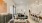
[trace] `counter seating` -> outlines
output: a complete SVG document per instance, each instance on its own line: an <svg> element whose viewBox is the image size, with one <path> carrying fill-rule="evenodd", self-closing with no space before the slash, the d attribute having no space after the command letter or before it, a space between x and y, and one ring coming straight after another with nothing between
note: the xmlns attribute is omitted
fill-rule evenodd
<svg viewBox="0 0 42 23"><path fill-rule="evenodd" d="M40 17L39 15L39 19L42 19L41 15Z"/></svg>
<svg viewBox="0 0 42 23"><path fill-rule="evenodd" d="M12 20L12 14L8 13L9 14L5 14L1 15L0 13L0 23L7 23L11 18Z"/></svg>

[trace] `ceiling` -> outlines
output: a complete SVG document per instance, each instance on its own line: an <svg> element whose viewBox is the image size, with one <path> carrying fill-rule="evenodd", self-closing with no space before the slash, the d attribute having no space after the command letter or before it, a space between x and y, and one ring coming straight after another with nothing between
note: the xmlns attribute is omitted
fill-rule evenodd
<svg viewBox="0 0 42 23"><path fill-rule="evenodd" d="M29 5L34 3L38 1L38 0L28 0L29 4L28 2ZM39 0L39 4L40 3L42 3L42 0Z"/></svg>
<svg viewBox="0 0 42 23"><path fill-rule="evenodd" d="M27 4L28 2L28 0L12 0L16 3L14 4Z"/></svg>
<svg viewBox="0 0 42 23"><path fill-rule="evenodd" d="M42 0L12 0L16 3L14 4L27 4L28 3L30 5L38 1L41 3L42 3Z"/></svg>
<svg viewBox="0 0 42 23"><path fill-rule="evenodd" d="M29 5L35 2L35 1L38 1L38 0L8 0L8 1L11 1L14 2L15 4L27 4L28 3ZM39 0L39 2L41 2L42 3L42 0ZM7 1L7 0L6 0Z"/></svg>

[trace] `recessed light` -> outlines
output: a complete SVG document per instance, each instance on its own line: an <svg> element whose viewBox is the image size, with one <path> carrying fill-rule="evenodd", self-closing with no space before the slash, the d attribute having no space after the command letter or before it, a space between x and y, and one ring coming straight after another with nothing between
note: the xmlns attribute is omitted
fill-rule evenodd
<svg viewBox="0 0 42 23"><path fill-rule="evenodd" d="M37 0L36 2L38 2Z"/></svg>
<svg viewBox="0 0 42 23"><path fill-rule="evenodd" d="M24 2L21 1L20 3L22 4Z"/></svg>

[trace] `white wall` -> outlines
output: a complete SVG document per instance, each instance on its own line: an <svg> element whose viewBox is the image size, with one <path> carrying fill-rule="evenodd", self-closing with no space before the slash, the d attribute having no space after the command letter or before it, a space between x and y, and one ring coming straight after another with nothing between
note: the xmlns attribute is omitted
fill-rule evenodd
<svg viewBox="0 0 42 23"><path fill-rule="evenodd" d="M27 7L28 3L28 0L14 0L14 1L16 4L16 9L17 13L24 13L25 10L25 14L29 15L28 14L28 5ZM22 10L22 11L21 12L21 10Z"/></svg>
<svg viewBox="0 0 42 23"><path fill-rule="evenodd" d="M29 4L29 9L31 9L32 13L37 13L38 14L41 10L41 14L39 15L42 15L42 4L42 0L39 0L39 1L41 4L40 5L36 5L39 3L35 4L34 3L38 0L27 0L28 1L26 4L26 1L26 0L24 0L22 1L25 2L25 3L22 4L20 3L22 0L15 0L16 5L16 9L17 13L24 13L23 9L24 10L25 8L26 11L25 12L28 16L29 14L28 10L28 6ZM13 2L9 0L5 0L5 1L7 4L7 9L8 7L7 11L9 14L10 10L9 7L10 9L10 5L11 7L14 3ZM29 17L29 21L32 23L34 23L34 21L32 21ZM22 12L21 10L22 8Z"/></svg>
<svg viewBox="0 0 42 23"><path fill-rule="evenodd" d="M27 7L28 3L27 5L27 0L17 0L19 1L15 0L14 1L16 4L16 12L19 13L24 13L24 9L26 14L28 13L28 5ZM7 4L7 10L8 14L10 11L12 13L9 8L10 8L11 5L11 8L14 3L13 4L12 0L4 0ZM21 10L22 8L22 12Z"/></svg>
<svg viewBox="0 0 42 23"><path fill-rule="evenodd" d="M32 13L37 14L41 11L40 16L42 16L42 0L39 0L39 3L38 3L38 0L29 0L29 8L31 10ZM31 23L35 23L36 22L30 19L30 17L29 17L29 20ZM39 5L38 5L39 4Z"/></svg>
<svg viewBox="0 0 42 23"><path fill-rule="evenodd" d="M26 14L27 6L28 5L16 5L17 13L24 13L25 12Z"/></svg>
<svg viewBox="0 0 42 23"><path fill-rule="evenodd" d="M7 4L7 13L12 13L10 10L10 5L12 7L14 4L12 0L4 0Z"/></svg>
<svg viewBox="0 0 42 23"><path fill-rule="evenodd" d="M41 11L41 13L42 13L42 3L41 0L39 0L39 3L38 3L38 1L35 0L33 3L30 2L31 4L29 5L29 9L31 9L31 12L34 13L38 14ZM38 5L38 4L40 4ZM35 3L34 3L35 2ZM42 15L42 14L41 14Z"/></svg>

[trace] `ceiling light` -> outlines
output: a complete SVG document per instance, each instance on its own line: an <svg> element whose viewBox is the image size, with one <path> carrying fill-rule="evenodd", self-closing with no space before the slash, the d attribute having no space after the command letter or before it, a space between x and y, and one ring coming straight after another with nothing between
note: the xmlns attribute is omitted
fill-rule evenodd
<svg viewBox="0 0 42 23"><path fill-rule="evenodd" d="M20 3L22 4L24 2L21 1Z"/></svg>
<svg viewBox="0 0 42 23"><path fill-rule="evenodd" d="M38 2L37 0L36 3Z"/></svg>

